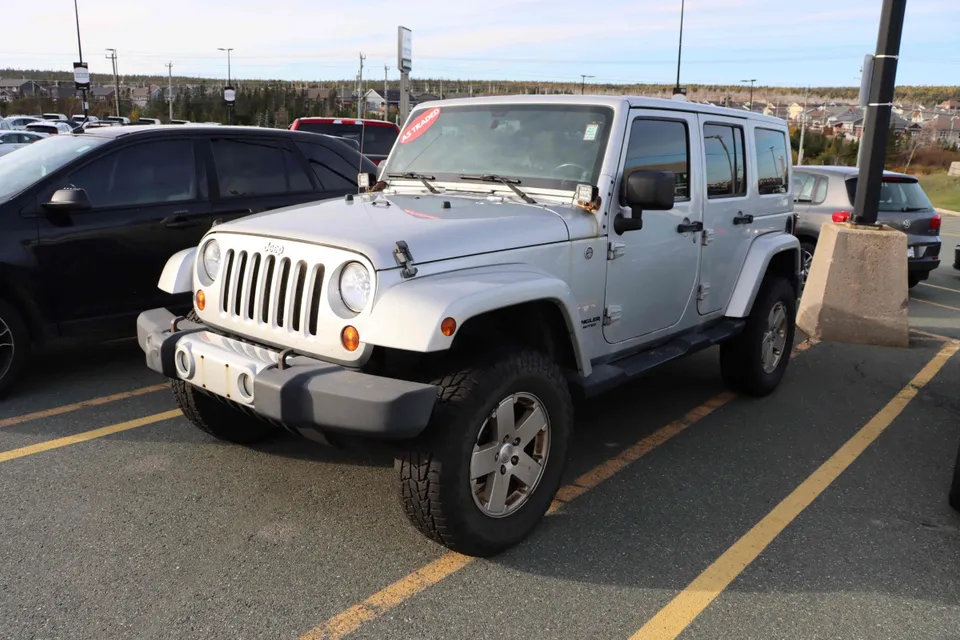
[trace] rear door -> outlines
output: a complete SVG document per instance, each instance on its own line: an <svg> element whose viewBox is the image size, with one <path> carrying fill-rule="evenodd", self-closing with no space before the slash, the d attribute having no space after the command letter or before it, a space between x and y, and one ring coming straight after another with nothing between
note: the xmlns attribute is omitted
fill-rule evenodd
<svg viewBox="0 0 960 640"><path fill-rule="evenodd" d="M71 185L85 189L93 206L92 210L67 214L46 213L39 218L39 259L44 288L64 332L71 334L78 323L94 321L109 333L111 329L110 316L115 320L114 326L125 326L132 334L131 316L145 309L182 302L159 290L157 284L166 260L176 252L196 245L211 222L206 180L202 178L194 141L190 136L137 141L102 155L44 186L39 193L40 202L46 202L56 189ZM83 333L94 327L77 327L76 331Z"/></svg>
<svg viewBox="0 0 960 640"><path fill-rule="evenodd" d="M213 216L216 221L224 222L255 213L315 200L321 197L304 159L288 140L263 136L248 136L229 134L222 136L214 136L209 139L209 157L212 162L211 183Z"/></svg>
<svg viewBox="0 0 960 640"><path fill-rule="evenodd" d="M340 197L350 193L358 193L357 175L370 169L369 162L365 162L361 155L337 144L329 144L321 137L317 135L317 141L296 140L296 145L306 158L319 184L320 193L318 198L329 198Z"/></svg>
<svg viewBox="0 0 960 640"><path fill-rule="evenodd" d="M927 249L934 249L933 255L938 255L940 249L938 235L940 230L932 228L931 223L937 214L916 178L908 176L887 175L883 178L878 206L878 222L883 222L906 233L908 237L908 257L925 257ZM846 184L849 201L854 204L857 184L857 177L846 180Z"/></svg>
<svg viewBox="0 0 960 640"><path fill-rule="evenodd" d="M747 120L702 114L699 117L701 138L704 150L704 159L701 169L705 174L706 194L703 210L705 233L701 264L698 309L701 315L705 315L722 309L730 298L749 243L752 212L748 187L751 170L746 164Z"/></svg>

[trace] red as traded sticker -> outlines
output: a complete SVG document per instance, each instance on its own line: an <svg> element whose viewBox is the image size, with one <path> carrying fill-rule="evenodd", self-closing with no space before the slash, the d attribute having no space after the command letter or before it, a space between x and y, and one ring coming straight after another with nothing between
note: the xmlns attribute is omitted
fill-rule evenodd
<svg viewBox="0 0 960 640"><path fill-rule="evenodd" d="M419 137L429 129L436 121L441 112L440 108L436 107L423 115L410 125L407 128L400 137L400 144L405 144L411 142Z"/></svg>

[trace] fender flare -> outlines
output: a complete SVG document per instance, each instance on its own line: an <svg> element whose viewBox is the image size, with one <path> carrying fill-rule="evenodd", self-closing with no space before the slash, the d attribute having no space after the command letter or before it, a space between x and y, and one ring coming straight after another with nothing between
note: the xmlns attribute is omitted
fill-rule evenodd
<svg viewBox="0 0 960 640"><path fill-rule="evenodd" d="M577 366L582 375L590 375L591 365L579 333L578 305L566 282L554 276L526 265L505 265L456 271L418 278L397 284L382 293L361 323L356 324L362 342L379 346L419 352L432 352L450 349L457 334L449 337L443 335L439 327L446 317L454 318L459 328L472 318L484 313L528 302L547 301L557 305L564 319Z"/></svg>
<svg viewBox="0 0 960 640"><path fill-rule="evenodd" d="M757 237L750 247L742 267L725 315L729 317L742 318L748 316L768 268L775 255L790 251L794 251L794 277L799 280L801 267L800 248L799 240L794 236L781 233L772 233Z"/></svg>
<svg viewBox="0 0 960 640"><path fill-rule="evenodd" d="M160 290L170 294L193 293L193 273L197 246L179 251L171 256L166 263L161 274L158 284Z"/></svg>

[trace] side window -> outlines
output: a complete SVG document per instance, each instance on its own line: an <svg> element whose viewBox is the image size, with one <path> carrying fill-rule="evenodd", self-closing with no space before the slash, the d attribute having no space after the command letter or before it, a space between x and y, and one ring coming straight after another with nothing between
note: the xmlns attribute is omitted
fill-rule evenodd
<svg viewBox="0 0 960 640"><path fill-rule="evenodd" d="M274 195L311 191L312 184L300 163L292 151L269 140L252 139L224 139L216 138L211 141L221 197L253 196Z"/></svg>
<svg viewBox="0 0 960 640"><path fill-rule="evenodd" d="M714 124L707 124L703 126L704 134L704 145L706 160L707 198L741 196L746 195L746 181L744 161L744 133L742 128L738 126Z"/></svg>
<svg viewBox="0 0 960 640"><path fill-rule="evenodd" d="M690 173L689 156L689 135L686 123L678 121L638 118L632 124L628 146L624 173L625 177L632 170L672 171L675 175L674 200L685 200L690 198L689 177Z"/></svg>
<svg viewBox="0 0 960 640"><path fill-rule="evenodd" d="M334 149L322 144L296 141L298 148L304 153L320 184L321 189L327 191L347 191L356 190L357 186L356 177L360 170L360 165L354 165Z"/></svg>
<svg viewBox="0 0 960 640"><path fill-rule="evenodd" d="M816 205L822 204L826 199L828 187L828 179L821 177L817 179L817 183L812 196L812 203Z"/></svg>
<svg viewBox="0 0 960 640"><path fill-rule="evenodd" d="M192 140L168 140L147 142L122 149L98 159L74 172L68 177L68 183L86 190L94 208L146 205L188 201L197 199L196 167Z"/></svg>
<svg viewBox="0 0 960 640"><path fill-rule="evenodd" d="M755 141L757 165L757 182L760 195L786 193L789 177L789 173L792 157L787 153L786 137L783 132L759 128L755 128Z"/></svg>
<svg viewBox="0 0 960 640"><path fill-rule="evenodd" d="M813 195L817 180L816 176L804 175L799 175L795 174L793 181L795 197L796 201L802 203L808 203L812 202Z"/></svg>

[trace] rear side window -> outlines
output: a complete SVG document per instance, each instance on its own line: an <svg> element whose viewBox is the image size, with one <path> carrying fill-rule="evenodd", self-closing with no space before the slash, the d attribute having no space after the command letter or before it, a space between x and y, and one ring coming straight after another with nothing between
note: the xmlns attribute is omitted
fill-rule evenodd
<svg viewBox="0 0 960 640"><path fill-rule="evenodd" d="M897 212L903 212L929 210L933 208L919 183L911 179L892 179L882 181L878 211ZM853 178L846 181L849 200L852 206L855 202L857 183L857 178Z"/></svg>
<svg viewBox="0 0 960 640"><path fill-rule="evenodd" d="M678 121L638 118L632 124L625 165L624 176L628 175L633 170L673 171L675 175L674 197L676 201L690 198L689 177L689 136L686 123Z"/></svg>
<svg viewBox="0 0 960 640"><path fill-rule="evenodd" d="M308 122L301 121L298 125L298 130L314 133L318 133L345 138L355 141L360 147L362 153L376 155L388 155L398 136L398 130L392 126L349 124L343 124Z"/></svg>
<svg viewBox="0 0 960 640"><path fill-rule="evenodd" d="M290 149L268 140L248 139L213 139L212 146L221 197L262 196L311 191L313 187L308 175L299 161Z"/></svg>
<svg viewBox="0 0 960 640"><path fill-rule="evenodd" d="M312 143L297 141L297 146L307 158L310 165L323 190L328 191L354 191L357 187L356 176L362 169L359 164L354 164L349 158L342 155L336 150L321 143ZM360 162L360 156L355 154L356 161Z"/></svg>
<svg viewBox="0 0 960 640"><path fill-rule="evenodd" d="M197 198L197 181L193 143L187 139L148 142L125 148L96 160L71 174L67 183L85 190L95 208L134 206L190 201Z"/></svg>
<svg viewBox="0 0 960 640"><path fill-rule="evenodd" d="M786 193L788 190L789 168L792 163L792 157L787 153L786 137L784 132L760 128L755 128L755 142L758 190L761 195Z"/></svg>
<svg viewBox="0 0 960 640"><path fill-rule="evenodd" d="M707 176L707 194L709 198L742 196L746 194L746 175L744 163L744 133L742 127L730 125L707 124L703 126Z"/></svg>

